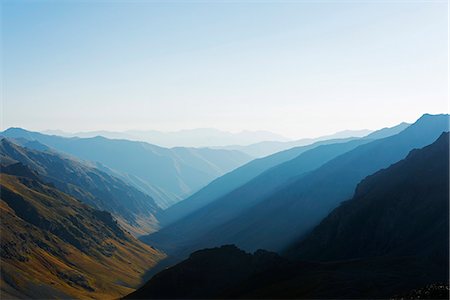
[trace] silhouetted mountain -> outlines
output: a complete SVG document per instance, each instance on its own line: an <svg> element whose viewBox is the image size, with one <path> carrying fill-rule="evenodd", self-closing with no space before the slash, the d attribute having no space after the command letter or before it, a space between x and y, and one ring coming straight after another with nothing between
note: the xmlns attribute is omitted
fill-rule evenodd
<svg viewBox="0 0 450 300"><path fill-rule="evenodd" d="M111 215L104 211L95 210L40 180L37 174L21 163L2 169L0 182L1 186L0 206L1 222L1 298L47 299L52 298L116 298L128 293L139 284L142 275L164 257L163 254L140 242L121 229Z"/></svg>
<svg viewBox="0 0 450 300"><path fill-rule="evenodd" d="M82 159L97 162L107 167L103 171L108 171L150 195L163 209L179 201L216 178L251 160L249 156L238 151L188 148L175 148L169 149L160 147L142 142L136 142L124 140L114 140L101 137L87 138L68 138L46 135L17 128L11 128L0 134L6 137L15 138L24 138L31 141L37 141L47 146Z"/></svg>
<svg viewBox="0 0 450 300"><path fill-rule="evenodd" d="M411 151L407 158L366 178L357 186L355 194L352 199L343 203L322 221L305 240L291 247L288 252L292 257L303 259L326 260L338 260L388 255L395 256L410 256L417 255L428 256L442 262L448 261L449 229L448 217L449 173L449 135L447 131L436 142L422 149Z"/></svg>
<svg viewBox="0 0 450 300"><path fill-rule="evenodd" d="M190 129L177 131L167 132L152 130L128 130L123 132L101 131L82 132L70 133L56 130L43 132L45 133L68 137L79 137L86 138L98 136L114 139L124 139L136 141L143 141L163 147L217 147L231 145L246 145L263 141L288 141L289 139L274 133L266 131L242 131L237 133L233 133L211 128L197 128L195 129Z"/></svg>
<svg viewBox="0 0 450 300"><path fill-rule="evenodd" d="M413 148L420 148L430 144L440 136L442 132L449 130L449 115L425 115L397 135L373 141L356 148L339 156L313 171L276 192L230 221L225 223L208 235L208 239L211 239L213 234L217 243L233 243L246 250L253 250L261 248L273 251L279 251L305 234L321 221L328 213L342 202L350 198L357 184L367 176L404 158Z"/></svg>
<svg viewBox="0 0 450 300"><path fill-rule="evenodd" d="M449 134L445 133L431 145L419 150L412 150L405 159L364 179L358 186L352 199L345 202L328 215L307 237L288 251L289 259L270 252L270 259L256 259L261 250L252 255L230 246L198 251L182 262L159 273L139 289L126 297L131 299L158 298L211 298L272 299L294 298L299 299L353 299L396 298L400 295L420 295L421 299L439 298L448 299L449 223ZM254 260L260 262L255 268ZM307 258L312 261L298 260Z"/></svg>
<svg viewBox="0 0 450 300"><path fill-rule="evenodd" d="M252 276L276 266L285 264L286 260L273 253L262 250L258 250L253 254L246 253L233 245L228 245L217 248L202 250L192 253L188 259L173 267L165 270L155 276L146 284L135 292L124 298L131 299L202 299L226 297L230 288L241 283Z"/></svg>
<svg viewBox="0 0 450 300"><path fill-rule="evenodd" d="M60 190L95 208L111 212L119 221L122 226L136 235L147 234L158 229L157 215L161 210L151 197L125 183L121 180L84 163L52 151L39 151L19 146L3 138L0 142L0 154L2 158L2 166L7 173L16 166L15 161L22 163L38 173L47 182L51 183ZM36 148L45 149L38 142L28 142L24 144L30 147L30 143ZM25 174L9 173L20 176Z"/></svg>

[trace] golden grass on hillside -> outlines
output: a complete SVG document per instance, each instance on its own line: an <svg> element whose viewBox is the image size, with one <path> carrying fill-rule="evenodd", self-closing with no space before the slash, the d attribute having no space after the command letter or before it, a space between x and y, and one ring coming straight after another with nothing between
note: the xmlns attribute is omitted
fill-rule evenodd
<svg viewBox="0 0 450 300"><path fill-rule="evenodd" d="M21 209L35 210L38 217L50 222L50 228L65 225L69 226L69 220L75 218L84 225L79 231L88 230L80 237L86 240L90 248L79 249L62 238L55 232L42 228L19 217L18 215L27 213L11 207L11 199L4 198L11 193L2 193L0 202L1 226L1 247L2 253L0 286L3 296L33 298L61 298L65 297L89 299L113 299L128 294L141 283L141 276L163 258L164 254L137 240L127 233L122 237L115 235L113 231L109 232L107 227L92 216L93 209L82 204L75 199L53 188L37 182L23 183L18 177L1 174L1 184L3 192L7 190L23 200L27 207ZM102 247L113 249L110 256L102 253Z"/></svg>

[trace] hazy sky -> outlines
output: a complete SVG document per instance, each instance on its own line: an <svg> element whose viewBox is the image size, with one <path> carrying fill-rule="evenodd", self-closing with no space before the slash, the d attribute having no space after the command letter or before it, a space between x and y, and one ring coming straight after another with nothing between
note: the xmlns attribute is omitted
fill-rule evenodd
<svg viewBox="0 0 450 300"><path fill-rule="evenodd" d="M269 130L290 137L316 136L345 129L373 129L406 121L413 121L424 113L448 113L448 66L447 1L261 1L220 1L159 1L2 1L2 78L3 82L2 107L2 128L17 126L33 130L58 129L69 131L146 129L173 130L200 127L212 127L231 131L248 130Z"/></svg>

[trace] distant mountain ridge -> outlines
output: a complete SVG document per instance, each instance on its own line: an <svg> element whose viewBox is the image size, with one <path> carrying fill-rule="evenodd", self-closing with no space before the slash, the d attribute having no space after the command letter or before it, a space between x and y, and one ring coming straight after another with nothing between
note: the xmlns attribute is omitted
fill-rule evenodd
<svg viewBox="0 0 450 300"><path fill-rule="evenodd" d="M20 138L38 142L62 152L76 157L85 160L99 163L99 168L123 180L151 196L161 208L166 208L181 200L218 177L251 160L249 156L240 152L231 150L216 150L204 148L176 148L168 149L142 142L137 142L125 140L114 140L101 137L87 138L68 138L47 135L18 128L10 128L0 134L2 136L18 139Z"/></svg>
<svg viewBox="0 0 450 300"><path fill-rule="evenodd" d="M362 130L346 130L337 132L333 134L321 136L316 138L305 138L297 140L291 141L272 141L268 140L244 146L240 145L232 145L220 148L224 149L237 150L248 154L254 157L259 158L263 157L282 151L292 148L297 147L303 146L326 140L337 139L355 138L367 136L374 131L366 129ZM410 124L404 123L397 126L402 129L406 128Z"/></svg>
<svg viewBox="0 0 450 300"><path fill-rule="evenodd" d="M267 131L244 131L233 133L221 130L210 128L198 128L167 132L152 130L129 130L121 132L107 131L93 131L69 133L64 131L54 130L45 131L42 133L53 134L68 137L76 137L87 138L99 136L114 139L126 139L136 141L142 141L157 145L164 147L219 147L231 145L247 145L263 141L288 141L289 139L280 135Z"/></svg>

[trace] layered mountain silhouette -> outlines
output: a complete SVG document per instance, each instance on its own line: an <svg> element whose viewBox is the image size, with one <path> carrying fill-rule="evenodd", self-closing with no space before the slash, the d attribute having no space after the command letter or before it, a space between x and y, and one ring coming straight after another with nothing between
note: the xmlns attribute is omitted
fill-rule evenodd
<svg viewBox="0 0 450 300"><path fill-rule="evenodd" d="M305 234L321 221L328 213L342 202L351 197L357 184L367 176L404 158L413 149L423 147L430 144L440 136L442 132L449 130L449 115L424 115L413 124L398 134L361 145L327 162L318 168L283 187L234 218L212 229L199 240L189 241L190 246L182 245L185 249L196 250L198 246L209 247L232 243L245 250L253 251L260 248L272 251L280 251Z"/></svg>
<svg viewBox="0 0 450 300"><path fill-rule="evenodd" d="M159 273L138 290L126 297L131 299L206 298L239 298L248 299L263 298L267 299L280 298L314 299L335 298L396 298L400 295L419 295L423 298L434 297L448 299L449 245L449 136L448 132L443 134L432 144L421 149L412 150L404 159L367 177L359 183L352 198L335 209L305 237L291 245L282 257L259 249L253 254L246 253L233 245L198 251L182 262ZM432 126L421 126L419 132L430 134ZM416 125L430 119L430 116L424 116ZM431 118L438 123L442 116Z"/></svg>
<svg viewBox="0 0 450 300"><path fill-rule="evenodd" d="M274 192L293 181L301 177L337 156L370 141L365 139L359 139L352 141L321 145L306 151L293 159L275 166L257 176L248 182L185 217L178 221L152 234L148 237L142 237L142 240L151 243L168 252L186 247L186 251L192 251L193 247L202 248L209 245L202 245L202 240L208 235L207 243L215 243L215 237L210 235L211 230L218 227L231 220L263 200ZM168 213L171 213L170 207Z"/></svg>
<svg viewBox="0 0 450 300"><path fill-rule="evenodd" d="M54 185L46 183L37 172L18 162L1 168L1 192L0 201L1 223L1 276L0 285L2 298L46 299L51 298L116 298L131 292L140 282L142 275L164 257L162 253L140 242L122 229L108 212L97 210L58 190Z"/></svg>
<svg viewBox="0 0 450 300"><path fill-rule="evenodd" d="M302 153L319 145L342 141L343 142L348 141L345 139L343 140L332 140L320 142L301 147L297 147L262 158L253 160L242 166L216 179L192 195L165 210L160 219L162 225L166 226L177 221L209 204L251 180L265 171L277 165L294 158Z"/></svg>
<svg viewBox="0 0 450 300"><path fill-rule="evenodd" d="M142 142L108 139L103 137L83 138L67 138L56 136L46 135L17 128L11 128L1 133L2 136L18 139L22 138L31 141L37 141L49 147L81 159L99 163L98 167L111 174L124 180L152 197L160 207L165 208L179 201L202 187L216 178L230 171L251 160L251 157L238 151L202 148L164 148Z"/></svg>
<svg viewBox="0 0 450 300"><path fill-rule="evenodd" d="M64 192L95 208L112 213L122 226L135 235L147 234L158 229L157 216L161 211L153 199L147 195L119 179L99 170L93 166L86 163L50 150L38 142L32 142L22 141L26 147L22 147L4 138L0 142L0 156L2 160L2 167L14 168L17 164L22 164L37 172L45 182L52 183L55 187ZM44 150L42 151L34 150L27 147Z"/></svg>
<svg viewBox="0 0 450 300"><path fill-rule="evenodd" d="M209 204L245 184L271 168L293 159L304 152L323 145L348 142L356 138L347 138L345 139L333 139L316 142L305 146L296 147L273 154L266 157L253 160L246 164L218 178L191 196L165 210L160 219L161 225L166 226L175 222ZM404 129L409 124L402 123L391 128L384 128L374 132L364 138L368 140L382 138L396 134Z"/></svg>
<svg viewBox="0 0 450 300"><path fill-rule="evenodd" d="M228 193L195 211L174 223L147 237L141 239L153 244L170 253L183 256L197 249L237 242L232 229L247 231L249 227L241 227L233 223L241 214L245 214L249 223L256 221L259 216L256 212L255 216L246 213L273 194L308 175L308 173L318 168L333 159L359 146L373 141L370 134L367 138L348 141L344 140L333 140L317 143L310 146L291 149L288 153L300 153L297 157L272 167ZM162 219L177 208L191 204L195 196L209 192L210 196L215 194L210 191L209 187L218 182L223 186L227 186L227 178L252 165L254 161L220 178L193 196L169 209L163 214ZM396 132L400 125L390 129L384 129L379 132L374 132L373 135L381 136ZM286 157L285 153L281 153L258 161L272 163L277 157ZM258 240L262 233L258 233L253 236L246 236L247 242L251 243ZM257 249L248 248L252 251ZM267 229L263 223L263 227Z"/></svg>

